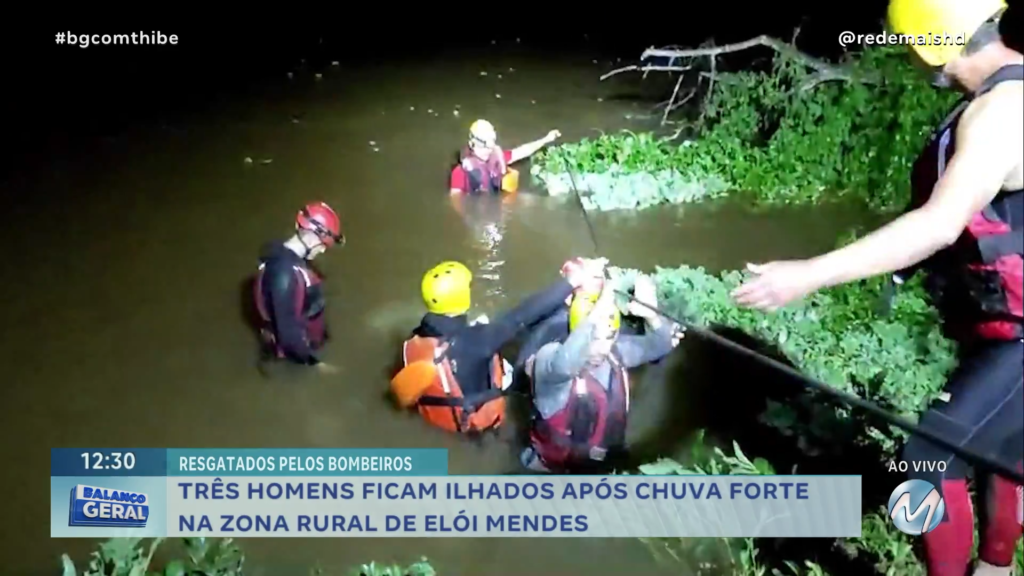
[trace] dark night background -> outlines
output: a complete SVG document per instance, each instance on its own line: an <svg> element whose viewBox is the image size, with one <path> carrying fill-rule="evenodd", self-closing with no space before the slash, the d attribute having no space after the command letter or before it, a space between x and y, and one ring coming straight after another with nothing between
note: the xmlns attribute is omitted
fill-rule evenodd
<svg viewBox="0 0 1024 576"><path fill-rule="evenodd" d="M374 14L375 6L365 6L371 13L360 16L357 9L320 8L335 15L283 10L278 28L269 24L267 14L240 12L235 23L184 24L183 18L116 18L117 25L98 19L56 18L46 26L32 26L32 35L20 30L8 33L4 54L9 120L29 138L51 130L62 138L98 130L102 132L169 110L185 111L250 88L265 79L277 80L303 56L315 67L338 59L349 65L369 65L397 58L422 59L425 66L445 52L485 47L494 39L511 40L518 37L539 51L590 51L597 48L623 55L638 54L645 46L670 44L695 45L712 36L719 43L742 40L762 32L788 38L796 26L803 25L799 45L819 53L837 52L836 37L841 30L874 31L883 13L883 2L859 2L855 11L816 2L811 12L783 3L751 3L716 7L714 2L699 4L700 15L682 5L649 5L637 10L622 4L571 10L575 18L546 21L543 11L517 7L510 14L493 19L484 15L458 20L455 5L417 12L395 7L397 14ZM54 34L60 30L82 33L127 32L134 30L158 30L179 35L178 46L96 46L85 49L54 45ZM21 150L36 143L21 139ZM494 25L473 26L474 19Z"/></svg>
<svg viewBox="0 0 1024 576"><path fill-rule="evenodd" d="M21 28L7 33L4 50L8 129L18 134L15 150L37 161L97 132L110 134L122 126L171 112L185 112L258 86L262 80L276 79L303 57L315 68L334 60L365 66L398 58L422 60L425 67L445 53L487 46L493 38L508 41L517 37L540 51L608 51L621 55L638 54L644 47L674 44L694 46L711 37L718 44L742 40L761 33L787 38L800 25L799 47L818 56L840 54L836 38L840 31L875 32L884 16L885 2L874 0L846 4L773 2L755 3L645 4L636 8L622 3L573 10L575 18L546 20L542 11L517 6L510 14L494 18L483 14L458 21L456 5L426 10L395 7L395 14L374 12L378 6L365 6L369 13L358 15L360 8L320 7L326 13L284 8L276 25L267 21L279 16L256 10L241 10L232 24L196 24L204 18L116 18L117 25L95 18L54 18L51 24L30 26L31 34ZM118 33L134 30L158 30L179 35L178 46L97 46L86 49L54 45L55 32ZM1013 17L1003 28L1021 30L1020 18ZM4 163L22 162L8 154Z"/></svg>

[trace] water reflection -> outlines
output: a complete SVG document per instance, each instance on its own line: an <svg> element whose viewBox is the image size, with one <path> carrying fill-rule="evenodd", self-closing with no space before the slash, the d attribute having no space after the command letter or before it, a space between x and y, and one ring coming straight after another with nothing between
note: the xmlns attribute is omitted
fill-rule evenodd
<svg viewBox="0 0 1024 576"><path fill-rule="evenodd" d="M468 264L475 276L475 295L481 309L492 310L499 306L505 295L502 279L502 273L506 260L503 241L507 232L507 224L516 198L515 194L504 194L500 196L488 195L471 196L455 195L451 197L453 207L468 227L473 248L476 255Z"/></svg>

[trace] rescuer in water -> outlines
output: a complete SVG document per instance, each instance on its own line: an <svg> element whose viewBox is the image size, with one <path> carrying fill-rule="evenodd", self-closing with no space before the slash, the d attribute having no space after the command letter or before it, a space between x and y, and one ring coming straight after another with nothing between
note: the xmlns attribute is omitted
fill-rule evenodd
<svg viewBox="0 0 1024 576"><path fill-rule="evenodd" d="M508 166L532 155L561 136L559 130L551 130L545 137L509 150L504 150L498 146L496 130L492 124L485 120L477 120L471 125L468 144L460 151L460 162L452 170L450 180L450 194L497 194L501 192L516 192L518 188L518 172Z"/></svg>
<svg viewBox="0 0 1024 576"><path fill-rule="evenodd" d="M535 471L590 473L610 471L623 461L627 418L630 401L630 387L627 370L658 360L671 352L683 337L682 327L664 322L652 309L631 301L627 313L647 320L645 335L620 335L621 315L616 305L612 282L606 282L600 292L580 292L573 298L569 314L569 336L562 342L547 343L525 362L525 370L532 383L533 411L529 445L520 457L524 466ZM657 306L655 286L649 277L641 276L635 285L635 298L653 307Z"/></svg>
<svg viewBox="0 0 1024 576"><path fill-rule="evenodd" d="M510 367L500 354L500 350L518 336L523 329L536 323L559 309L574 291L593 283L593 279L603 277L606 261L575 259L562 267L564 279L525 300L512 310L490 323L485 319L470 324L467 316L470 306L472 274L462 263L444 262L425 273L421 285L422 295L428 311L403 347L403 368L392 380L391 389L399 404L405 407L416 406L419 412L430 424L452 432L474 434L500 427L505 417L505 395L513 377Z"/></svg>
<svg viewBox="0 0 1024 576"><path fill-rule="evenodd" d="M254 298L261 321L260 333L266 356L315 367L323 373L335 373L336 369L318 358L315 352L323 345L327 337L324 314L325 300L320 277L308 263L332 246L344 246L345 240L339 217L331 207L321 201L306 205L297 215L295 222L296 233L286 241L271 243L264 249L254 285Z"/></svg>
<svg viewBox="0 0 1024 576"><path fill-rule="evenodd" d="M916 56L936 72L938 84L958 87L967 95L939 127L917 161L912 174L913 203L901 217L851 245L811 259L747 266L755 276L733 293L739 304L772 311L819 289L893 272L899 284L918 268L927 273L926 285L941 313L948 333L959 341L962 357L943 394L921 418L921 425L954 443L1019 466L1024 457L1024 333L1022 321L1024 196L1024 55L1004 44L997 29L1005 3L1000 0L890 0L888 16L892 33L916 35L939 32L968 37L967 46L923 44L912 46ZM944 471L911 472L911 476L929 481L942 492L946 511L943 523L923 536L930 576L963 576L968 570L973 544L973 510L966 483L969 465L924 439L912 437L903 451L904 461L946 462ZM979 560L975 574L1010 574L1015 546L1022 533L1015 487L1009 479L989 475L981 514Z"/></svg>

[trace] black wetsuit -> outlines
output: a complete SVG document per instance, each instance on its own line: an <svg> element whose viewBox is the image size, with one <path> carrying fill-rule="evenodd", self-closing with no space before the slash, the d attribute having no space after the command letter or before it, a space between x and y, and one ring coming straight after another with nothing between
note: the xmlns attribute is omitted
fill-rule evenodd
<svg viewBox="0 0 1024 576"><path fill-rule="evenodd" d="M413 332L414 336L440 338L450 342L448 358L464 395L468 397L488 390L491 386L491 368L494 355L526 329L563 307L566 299L572 294L573 288L567 281L561 280L548 288L527 298L513 309L488 324L469 325L467 315L451 317L429 313L424 316L420 324Z"/></svg>
<svg viewBox="0 0 1024 576"><path fill-rule="evenodd" d="M263 307L269 318L267 329L273 334L274 344L278 352L289 360L302 364L313 365L321 362L314 351L324 343L326 335L323 325L324 298L318 275L308 267L307 261L280 243L272 243L265 248L261 258L263 272L258 278Z"/></svg>

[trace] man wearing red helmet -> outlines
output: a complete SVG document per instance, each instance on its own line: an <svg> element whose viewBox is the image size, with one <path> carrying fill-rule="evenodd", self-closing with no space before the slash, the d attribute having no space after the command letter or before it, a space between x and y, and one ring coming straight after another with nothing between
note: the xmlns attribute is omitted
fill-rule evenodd
<svg viewBox="0 0 1024 576"><path fill-rule="evenodd" d="M335 373L334 367L320 361L314 352L326 342L327 333L324 318L325 299L319 275L309 266L309 262L332 246L346 244L339 217L333 209L323 202L307 204L297 215L295 223L296 233L287 241L268 244L262 255L258 273L254 282L254 295L257 309L262 322L260 333L266 355L304 365L314 366L326 373Z"/></svg>

